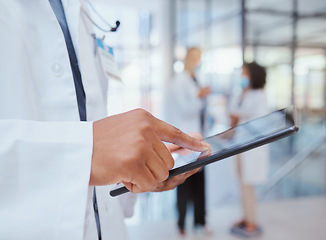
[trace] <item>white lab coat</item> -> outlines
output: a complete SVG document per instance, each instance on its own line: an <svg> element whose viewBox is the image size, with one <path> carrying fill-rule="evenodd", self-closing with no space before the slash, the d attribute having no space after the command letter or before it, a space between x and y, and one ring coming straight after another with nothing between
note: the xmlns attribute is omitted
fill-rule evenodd
<svg viewBox="0 0 326 240"><path fill-rule="evenodd" d="M74 83L63 33L47 0L0 0L0 134L0 239L98 239L92 204L93 188L88 186L92 154L92 121L106 117L107 82L98 64L98 58L94 54L94 41L90 34L92 27L88 21L81 21L80 1L76 0L62 0L72 38L79 61L86 98L87 117L89 122L79 122L79 117ZM109 186L97 187L97 198L102 230L102 239L126 239L127 235L119 201L108 196Z"/></svg>
<svg viewBox="0 0 326 240"><path fill-rule="evenodd" d="M199 88L188 72L184 71L184 72L174 75L170 82L170 83L166 90L165 99L163 99L164 105L164 120L173 125L177 127L181 130L188 133L191 132L201 132L201 128L200 117L202 106L202 100L198 96Z"/></svg>
<svg viewBox="0 0 326 240"><path fill-rule="evenodd" d="M268 178L269 163L269 147L265 145L258 148L248 151L244 153L240 154L241 158L242 172L243 181L247 184L255 185L259 184L263 184ZM251 89L244 96L241 105L233 106L230 113L240 116L239 123L240 124L268 114L268 110L264 90L260 89L257 90Z"/></svg>

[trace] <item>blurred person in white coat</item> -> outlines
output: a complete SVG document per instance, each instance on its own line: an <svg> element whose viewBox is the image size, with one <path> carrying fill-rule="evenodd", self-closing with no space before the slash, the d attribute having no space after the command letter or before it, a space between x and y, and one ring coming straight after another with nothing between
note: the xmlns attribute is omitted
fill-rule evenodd
<svg viewBox="0 0 326 240"><path fill-rule="evenodd" d="M184 62L184 71L173 76L166 91L166 98L164 99L165 117L164 119L169 123L177 127L186 132L199 132L203 134L204 129L206 98L211 92L210 87L202 87L199 82L196 75L196 70L201 61L201 49L194 47L189 49L188 49ZM181 235L185 235L185 221L187 206L192 202L194 205L194 223L196 227L200 227L203 231L210 232L206 226L205 211L205 182L204 169L189 178L182 184L177 187L177 204L179 216L178 223L179 231Z"/></svg>
<svg viewBox="0 0 326 240"><path fill-rule="evenodd" d="M166 90L166 93L164 101L164 119L169 123L180 128L183 132L202 132L204 120L202 119L204 114L203 110L205 98L211 93L210 87L202 87L197 78L196 71L200 65L201 61L201 50L196 47L188 49L188 50L184 60L184 71L173 76Z"/></svg>
<svg viewBox="0 0 326 240"><path fill-rule="evenodd" d="M268 177L269 165L269 149L267 145L254 149L236 156L237 172L238 172L242 198L243 215L243 219L241 220L232 227L231 232L235 234L247 237L255 236L261 233L261 229L258 224L256 214L256 210L257 206L254 187L257 185L265 183ZM230 112L231 126L234 127L238 124L241 124L254 119L268 114L268 110L264 88L266 81L266 73L265 69L256 63L244 63L242 70L242 76L241 81L242 93L239 100Z"/></svg>
<svg viewBox="0 0 326 240"><path fill-rule="evenodd" d="M107 194L112 187L107 185L123 182L131 192L162 191L174 188L178 184L182 182L195 171L167 180L168 174L174 163L172 156L162 141L171 142L190 149L199 151L207 149L207 144L190 137L179 130L157 119L144 110L135 110L107 118L107 79L101 66L98 52L94 48L93 25L81 9L81 2L77 0L9 0L0 0L0 163L0 239L117 239L122 240L128 238L124 223L123 210L118 198L112 198ZM134 204L125 196L122 202L126 202L130 207Z"/></svg>

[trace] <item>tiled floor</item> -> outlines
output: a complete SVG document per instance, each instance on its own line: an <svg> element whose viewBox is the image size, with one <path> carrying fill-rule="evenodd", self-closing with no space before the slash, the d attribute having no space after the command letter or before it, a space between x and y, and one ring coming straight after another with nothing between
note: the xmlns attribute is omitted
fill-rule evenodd
<svg viewBox="0 0 326 240"><path fill-rule="evenodd" d="M283 201L279 201L267 203L262 203L259 209L259 214L260 222L263 228L264 234L254 240L326 240L326 197L316 197L312 198L306 198ZM236 207L229 206L209 211L208 216L208 221L209 225L214 232L214 235L209 237L201 235L192 231L190 221L188 221L187 228L187 236L183 238L179 236L176 228L174 219L157 222L149 222L136 225L129 225L128 228L131 240L177 240L181 239L188 240L209 240L213 239L230 240L240 239L230 235L228 231L231 224L239 218L240 214L240 210Z"/></svg>

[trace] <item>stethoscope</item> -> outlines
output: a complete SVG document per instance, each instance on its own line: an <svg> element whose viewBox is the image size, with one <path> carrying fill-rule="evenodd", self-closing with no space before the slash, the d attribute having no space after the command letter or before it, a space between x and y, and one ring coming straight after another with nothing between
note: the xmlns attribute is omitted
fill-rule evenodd
<svg viewBox="0 0 326 240"><path fill-rule="evenodd" d="M100 30L104 32L116 32L120 25L120 21L116 21L116 26L114 27L105 20L98 12L91 3L87 0L83 1L86 2L90 8L97 16L108 28L106 29L103 28L93 20L87 11L82 4L82 8L81 6L82 11L85 15L94 25L95 26Z"/></svg>

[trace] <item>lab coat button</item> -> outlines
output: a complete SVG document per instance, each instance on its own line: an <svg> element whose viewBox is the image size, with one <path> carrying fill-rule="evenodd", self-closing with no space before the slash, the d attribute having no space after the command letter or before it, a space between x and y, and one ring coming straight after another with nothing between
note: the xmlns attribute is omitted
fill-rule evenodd
<svg viewBox="0 0 326 240"><path fill-rule="evenodd" d="M60 76L63 74L63 69L61 65L57 63L56 63L52 65L51 69L54 75L59 77Z"/></svg>

